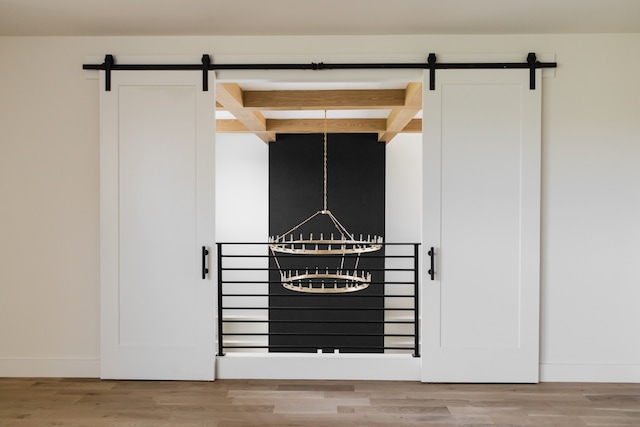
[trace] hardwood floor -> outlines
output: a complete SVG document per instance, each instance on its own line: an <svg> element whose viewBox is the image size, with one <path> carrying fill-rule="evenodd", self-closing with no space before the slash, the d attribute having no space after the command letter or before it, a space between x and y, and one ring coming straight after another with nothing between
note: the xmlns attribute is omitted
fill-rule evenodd
<svg viewBox="0 0 640 427"><path fill-rule="evenodd" d="M546 383L535 385L498 385L424 384L409 382L349 381L289 381L219 380L214 382L102 381L95 379L26 379L0 378L0 426L332 426L482 426L486 425L517 426L539 425L550 426L640 426L640 384L572 383Z"/></svg>

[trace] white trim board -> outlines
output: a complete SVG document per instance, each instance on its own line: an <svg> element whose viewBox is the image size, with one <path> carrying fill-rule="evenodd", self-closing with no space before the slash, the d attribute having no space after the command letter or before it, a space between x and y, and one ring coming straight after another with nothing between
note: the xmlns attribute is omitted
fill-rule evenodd
<svg viewBox="0 0 640 427"><path fill-rule="evenodd" d="M247 354L230 354L216 357L216 378L225 379L294 379L317 380L369 380L392 381L420 381L420 359L407 355L380 355L322 354L295 355L287 354ZM607 382L630 383L640 382L640 364L546 364L540 365L540 382Z"/></svg>
<svg viewBox="0 0 640 427"><path fill-rule="evenodd" d="M401 381L420 381L420 375L421 369L420 358L409 355L371 355L310 353L305 355L298 355L284 354L280 355L272 354L228 354L216 357L216 378L223 379L294 379L317 380L378 380Z"/></svg>
<svg viewBox="0 0 640 427"><path fill-rule="evenodd" d="M591 364L587 363L583 364L567 363L542 363L540 366L540 382L604 382L627 383L640 383L640 364Z"/></svg>

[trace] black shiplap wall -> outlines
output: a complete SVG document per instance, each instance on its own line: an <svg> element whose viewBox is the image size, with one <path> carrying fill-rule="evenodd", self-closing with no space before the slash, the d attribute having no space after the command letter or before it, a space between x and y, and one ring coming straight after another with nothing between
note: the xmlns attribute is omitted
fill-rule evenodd
<svg viewBox="0 0 640 427"><path fill-rule="evenodd" d="M383 334L383 284L373 284L366 290L346 295L300 294L285 289L278 283L279 277L277 271L270 274L270 305L271 333L296 333L300 335L270 336L270 346L282 346L271 351L332 351L339 348L341 352L383 352ZM329 134L328 139L328 208L353 235L384 235L385 199L385 143L377 143L377 134ZM269 235L282 234L323 207L323 134L297 134L280 136L269 147ZM322 232L326 234L336 231L323 214L298 231L305 234ZM364 257L360 261L360 269L384 269L384 261L381 257ZM314 269L317 263L303 256L292 261L297 267ZM374 282L383 282L383 271L372 271ZM329 333L352 334L338 337L315 336L314 333ZM344 307L348 310L320 310L330 306ZM345 319L367 322L354 324L343 323ZM363 349L347 350L344 346L355 346ZM287 320L291 323L278 323L273 320ZM357 307L365 307L370 310L357 311ZM304 310L290 310L296 307ZM380 256L383 252L374 254Z"/></svg>

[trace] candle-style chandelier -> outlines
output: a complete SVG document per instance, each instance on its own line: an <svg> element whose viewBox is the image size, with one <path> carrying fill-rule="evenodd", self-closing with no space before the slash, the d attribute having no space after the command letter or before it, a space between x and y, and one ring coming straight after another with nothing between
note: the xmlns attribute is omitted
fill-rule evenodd
<svg viewBox="0 0 640 427"><path fill-rule="evenodd" d="M361 254L378 251L382 248L383 239L381 236L361 235L357 238L345 228L331 212L328 208L327 185L327 115L325 109L324 120L323 163L323 208L314 213L284 233L269 237L269 247L280 275L280 280L283 287L293 291L305 293L348 293L365 289L371 284L371 273L359 268ZM300 269L283 269L278 258L278 254L314 256L320 259L328 259L333 256L334 261L339 260L330 266ZM336 231L331 233L316 233L316 238L312 232L307 236L296 232L299 228L317 218L328 218Z"/></svg>

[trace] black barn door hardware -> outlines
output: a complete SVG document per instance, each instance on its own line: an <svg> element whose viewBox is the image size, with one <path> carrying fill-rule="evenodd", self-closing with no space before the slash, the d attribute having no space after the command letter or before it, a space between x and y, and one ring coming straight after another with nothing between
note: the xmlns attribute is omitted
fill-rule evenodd
<svg viewBox="0 0 640 427"><path fill-rule="evenodd" d="M430 77L429 90L435 90L435 69L530 69L530 89L535 90L535 70L543 68L557 68L557 62L541 62L537 60L535 53L529 53L526 62L519 63L515 62L480 63L438 63L436 53L429 53L427 63L339 63L281 64L218 64L212 63L209 54L203 54L200 64L120 64L116 63L113 55L106 55L104 63L100 64L83 64L83 70L105 70L105 91L111 91L111 72L119 70L190 70L203 71L203 91L208 91L208 71L225 70L317 70L360 69L428 69Z"/></svg>
<svg viewBox="0 0 640 427"><path fill-rule="evenodd" d="M207 257L209 253L209 252L206 246L202 246L202 280L206 279L207 275L209 272L209 270L207 266Z"/></svg>
<svg viewBox="0 0 640 427"><path fill-rule="evenodd" d="M428 252L429 257L430 255L430 268L428 271L428 275L429 273L431 281L435 280L435 266L434 268L435 262L435 250L432 246Z"/></svg>
<svg viewBox="0 0 640 427"><path fill-rule="evenodd" d="M435 90L435 82L436 56L434 53L430 53L428 57L428 63L430 72L429 75L429 88L431 91Z"/></svg>

